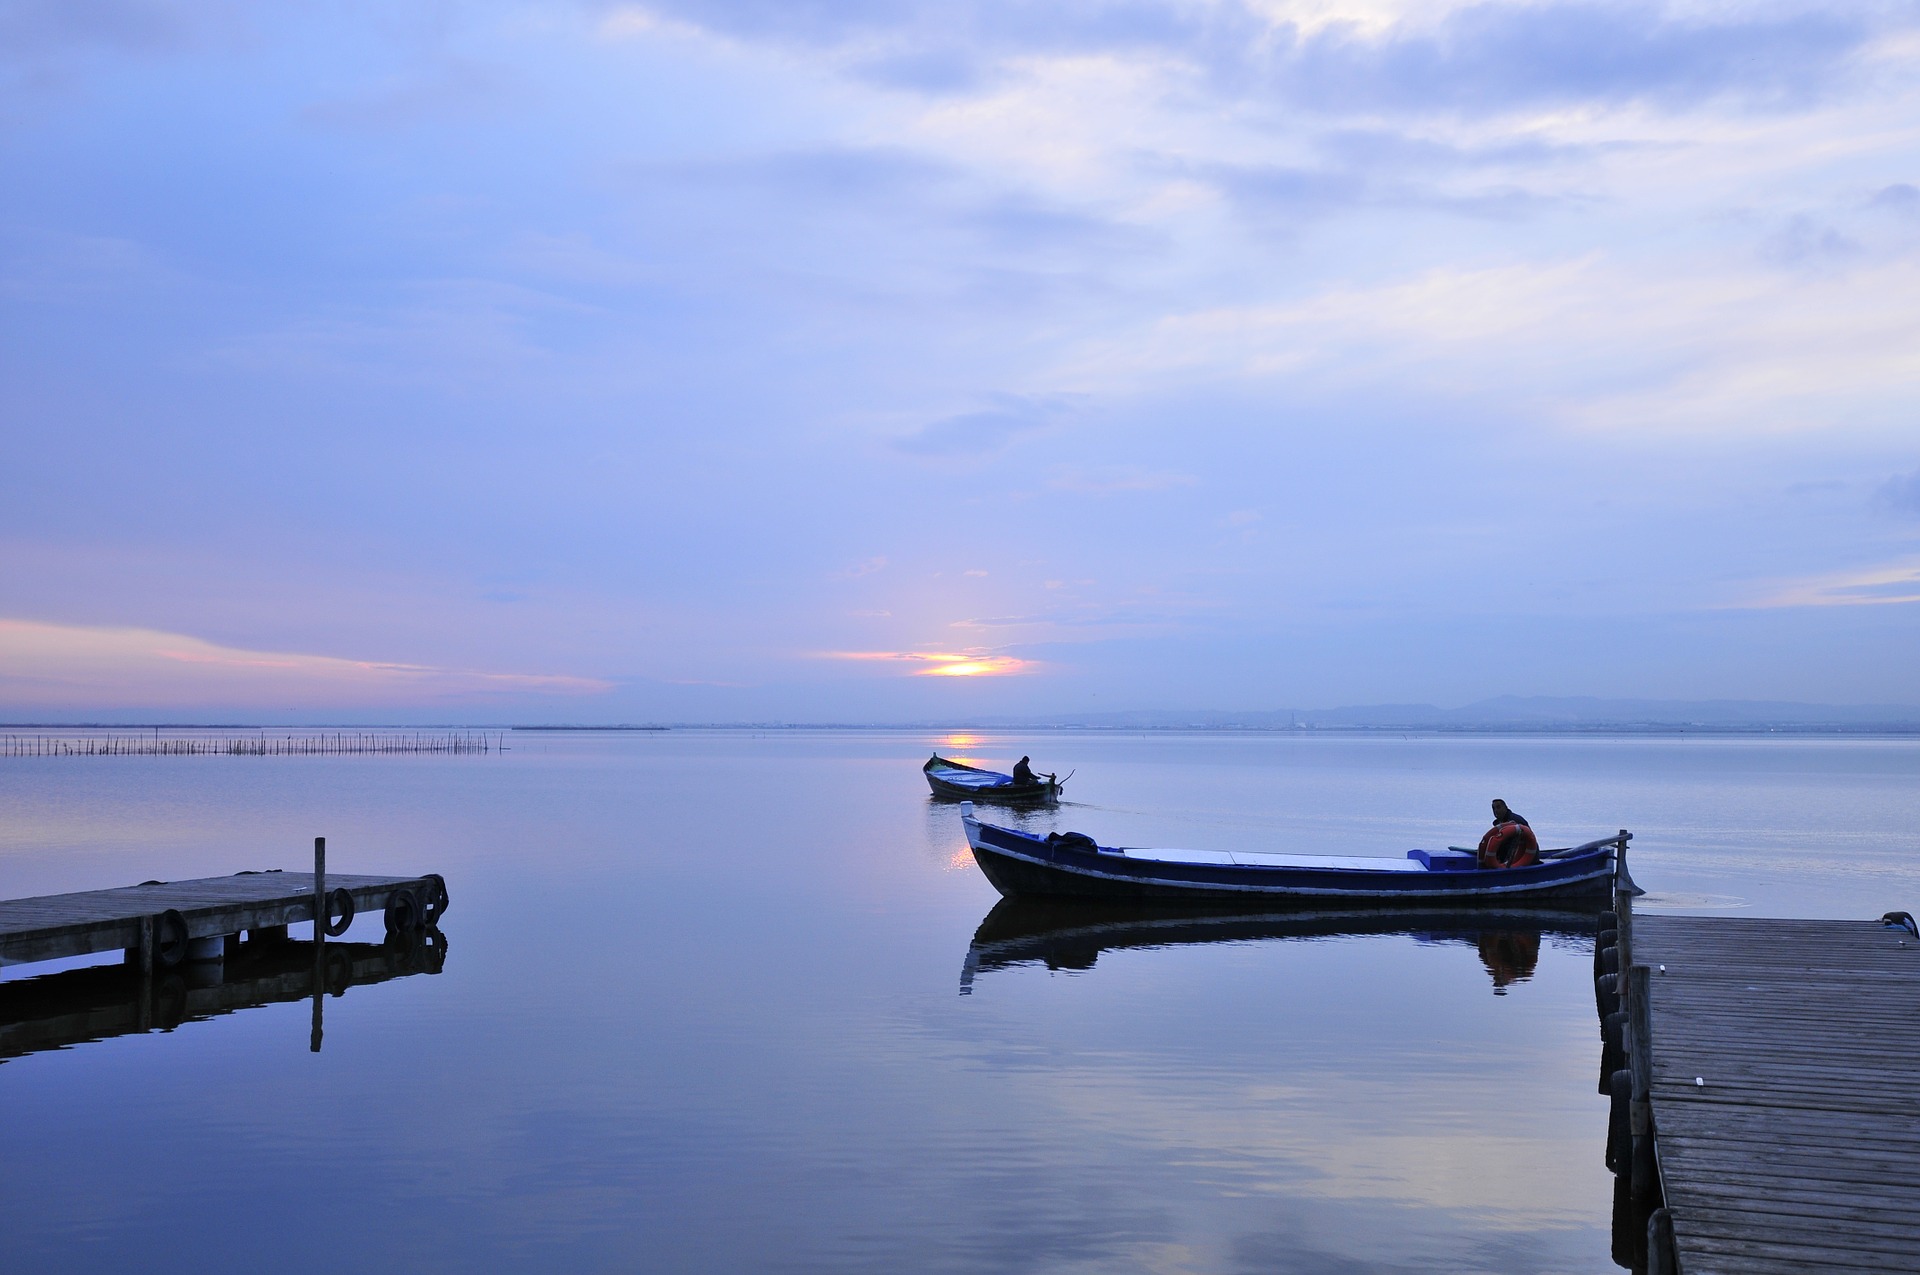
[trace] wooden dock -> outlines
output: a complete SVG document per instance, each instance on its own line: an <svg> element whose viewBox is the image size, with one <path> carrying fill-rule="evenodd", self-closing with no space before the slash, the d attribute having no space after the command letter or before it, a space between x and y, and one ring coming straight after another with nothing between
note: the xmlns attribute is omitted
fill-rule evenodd
<svg viewBox="0 0 1920 1275"><path fill-rule="evenodd" d="M313 921L324 908L334 923L376 910L386 914L390 928L410 929L434 922L445 905L446 891L439 877L329 875L321 873L273 871L0 901L0 963L11 964L81 956L118 949L167 967L188 959L218 959L213 942L243 933L282 933L288 924Z"/></svg>
<svg viewBox="0 0 1920 1275"><path fill-rule="evenodd" d="M1630 895L1617 899L1612 949L1605 931L1596 958L1608 1056L1622 1065L1609 1076L1616 1112L1609 1157L1639 1200L1646 1271L1703 1275L1821 1271L1920 1271L1920 936L1880 921L1816 921L1633 914Z"/></svg>
<svg viewBox="0 0 1920 1275"><path fill-rule="evenodd" d="M1920 942L1907 932L1875 923L1643 916L1635 921L1636 962L1651 966L1651 1101L1657 1159L1679 1267L1683 1272L1782 1272L1800 1270L1920 1270Z"/></svg>
<svg viewBox="0 0 1920 1275"><path fill-rule="evenodd" d="M409 876L327 875L325 838L315 838L312 873L268 871L0 901L0 964L13 965L120 951L131 971L87 970L0 984L0 1058L57 1046L68 1041L146 1030L270 1001L313 998L310 1050L322 1049L324 996L356 981L438 969L446 950L437 925L450 900L439 875ZM382 912L388 939L384 946L326 943L349 928L357 914ZM311 922L314 938L295 952L289 950L288 925Z"/></svg>

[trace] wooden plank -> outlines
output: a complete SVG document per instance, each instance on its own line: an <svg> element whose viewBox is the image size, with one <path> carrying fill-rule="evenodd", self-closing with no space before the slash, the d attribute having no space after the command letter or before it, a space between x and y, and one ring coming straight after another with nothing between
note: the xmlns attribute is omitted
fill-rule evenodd
<svg viewBox="0 0 1920 1275"><path fill-rule="evenodd" d="M1832 1252L1817 1244L1766 1243L1730 1241L1722 1237L1683 1233L1676 1222L1676 1243L1685 1254L1684 1275L1791 1275L1795 1272L1817 1272L1855 1270L1885 1273L1891 1268L1883 1255Z"/></svg>

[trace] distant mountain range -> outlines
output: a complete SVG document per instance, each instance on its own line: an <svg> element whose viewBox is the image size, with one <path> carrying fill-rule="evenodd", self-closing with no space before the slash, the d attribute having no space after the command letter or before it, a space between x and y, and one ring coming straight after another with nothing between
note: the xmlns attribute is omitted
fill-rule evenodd
<svg viewBox="0 0 1920 1275"><path fill-rule="evenodd" d="M1153 729L1523 731L1607 732L1654 731L1900 733L1920 733L1920 706L1829 705L1774 701L1720 700L1699 701L1501 696L1452 709L1425 704L1395 704L1273 711L1148 710L982 718L972 724L982 727L1074 726L1100 729Z"/></svg>

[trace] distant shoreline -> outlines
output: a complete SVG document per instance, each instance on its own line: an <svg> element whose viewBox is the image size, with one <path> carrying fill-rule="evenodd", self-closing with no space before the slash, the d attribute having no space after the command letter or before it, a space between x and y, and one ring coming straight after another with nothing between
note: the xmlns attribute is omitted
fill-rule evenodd
<svg viewBox="0 0 1920 1275"><path fill-rule="evenodd" d="M1739 720L1646 721L1320 721L1305 719L1291 723L1232 720L1181 719L1179 714L1154 715L1134 720L1015 719L999 718L889 722L775 721L593 725L577 723L393 724L356 723L266 724L210 723L41 722L0 723L0 733L40 734L86 732L149 736L166 732L310 735L328 732L359 731L393 735L426 732L466 732L654 734L678 730L755 731L986 732L1000 734L1039 731L1067 731L1100 734L1230 734L1256 736L1529 736L1920 737L1920 719L1743 721Z"/></svg>
<svg viewBox="0 0 1920 1275"><path fill-rule="evenodd" d="M514 726L507 728L516 731L593 732L656 732L667 731L673 728L663 725L610 725L606 726L584 725L566 725L528 725Z"/></svg>

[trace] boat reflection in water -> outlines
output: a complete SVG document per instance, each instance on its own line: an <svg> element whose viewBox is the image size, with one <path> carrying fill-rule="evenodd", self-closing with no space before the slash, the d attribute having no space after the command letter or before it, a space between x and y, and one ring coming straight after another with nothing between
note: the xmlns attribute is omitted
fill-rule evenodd
<svg viewBox="0 0 1920 1275"><path fill-rule="evenodd" d="M136 963L93 966L0 983L0 1061L123 1035L160 1031L254 1007L313 998L315 1007L311 1048L319 1050L321 993L337 998L352 988L419 974L440 974L446 958L447 942L438 929L426 928L391 937L384 943L325 941L317 949L315 942L263 937L231 942L223 961L182 965L145 975Z"/></svg>
<svg viewBox="0 0 1920 1275"><path fill-rule="evenodd" d="M1426 908L1355 906L1224 911L1030 896L1004 899L992 908L976 930L962 969L960 992L967 995L979 974L1019 965L1042 965L1051 970L1088 970L1105 950L1159 948L1193 944L1400 934L1424 943L1474 946L1499 995L1533 975L1544 935L1593 936L1598 926L1596 914L1582 910L1535 908Z"/></svg>

